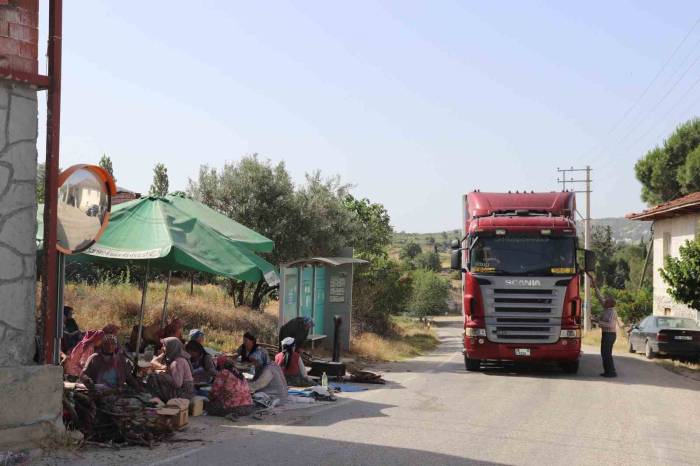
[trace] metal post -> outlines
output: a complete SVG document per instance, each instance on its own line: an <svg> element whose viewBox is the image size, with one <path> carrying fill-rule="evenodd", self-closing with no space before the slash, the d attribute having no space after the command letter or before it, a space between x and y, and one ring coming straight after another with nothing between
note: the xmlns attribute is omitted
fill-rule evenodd
<svg viewBox="0 0 700 466"><path fill-rule="evenodd" d="M60 113L61 95L61 48L62 26L62 0L52 0L49 9L48 69L49 77L49 84L47 98L46 168L45 187L44 235L43 274L41 300L41 313L43 322L43 338L41 356L42 362L49 364L54 360L56 317L55 312L57 300L58 252L56 248L57 238L57 210L59 159Z"/></svg>
<svg viewBox="0 0 700 466"><path fill-rule="evenodd" d="M144 312L146 301L148 281L148 277L150 268L150 262L151 261L147 260L146 265L146 271L144 276L143 285L141 305L140 309L139 318L139 323L137 335L136 345L134 349L135 353L135 357L134 361L137 365L140 349L140 345L141 341L143 324Z"/></svg>
<svg viewBox="0 0 700 466"><path fill-rule="evenodd" d="M168 274L168 277L166 286L165 295L162 313L161 322L161 329L165 328L165 324L167 317L167 309L169 290L171 283L172 271L170 270Z"/></svg>
<svg viewBox="0 0 700 466"><path fill-rule="evenodd" d="M55 312L56 314L56 325L54 330L55 334L53 345L53 353L51 361L52 364L56 365L60 364L61 341L63 334L63 318L65 277L65 255L59 252L57 257L58 261L57 290L57 299Z"/></svg>
<svg viewBox="0 0 700 466"><path fill-rule="evenodd" d="M587 251L589 249L591 233L591 209L590 196L591 192L590 185L591 181L590 172L591 171L590 166L586 166L586 212L585 227L584 246ZM591 299L590 280L588 274L585 274L584 279L585 298L584 305L584 331L588 332L591 328Z"/></svg>
<svg viewBox="0 0 700 466"><path fill-rule="evenodd" d="M652 223L650 231L651 234L647 252L638 288L638 290L641 290L644 283L646 272L651 255L653 250L654 234L654 223Z"/></svg>
<svg viewBox="0 0 700 466"><path fill-rule="evenodd" d="M311 300L311 318L315 320L315 308L316 298L315 294L316 290L316 266L312 264L312 277Z"/></svg>

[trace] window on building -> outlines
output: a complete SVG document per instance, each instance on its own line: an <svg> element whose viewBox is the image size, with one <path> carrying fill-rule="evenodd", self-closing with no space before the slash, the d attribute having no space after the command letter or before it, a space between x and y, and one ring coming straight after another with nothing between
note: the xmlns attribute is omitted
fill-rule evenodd
<svg viewBox="0 0 700 466"><path fill-rule="evenodd" d="M663 256L664 258L670 256L671 252L671 235L668 231L663 234Z"/></svg>
<svg viewBox="0 0 700 466"><path fill-rule="evenodd" d="M670 316L671 314L671 308L664 308L664 316Z"/></svg>

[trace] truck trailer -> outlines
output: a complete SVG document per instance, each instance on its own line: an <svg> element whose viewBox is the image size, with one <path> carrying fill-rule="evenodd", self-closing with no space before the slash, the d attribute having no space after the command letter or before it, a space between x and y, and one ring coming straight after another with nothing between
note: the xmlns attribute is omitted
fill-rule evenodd
<svg viewBox="0 0 700 466"><path fill-rule="evenodd" d="M500 361L555 362L567 373L577 373L581 351L582 305L579 286L581 272L594 268L595 256L591 251L585 251L582 268L577 263L578 240L575 221L575 195L571 192L536 193L532 192L489 193L476 191L463 196L462 209L462 238L452 242L451 268L462 272L464 332L464 360L467 371L478 371L484 361Z"/></svg>

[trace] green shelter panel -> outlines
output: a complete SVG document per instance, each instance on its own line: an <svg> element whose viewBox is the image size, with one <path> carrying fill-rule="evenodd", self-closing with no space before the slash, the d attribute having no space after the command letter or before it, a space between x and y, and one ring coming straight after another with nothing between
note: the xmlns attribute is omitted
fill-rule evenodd
<svg viewBox="0 0 700 466"><path fill-rule="evenodd" d="M313 317L315 325L312 333L320 334L324 334L325 324L325 317L326 291L325 292L326 285L326 267L316 267L315 286L315 297L314 302Z"/></svg>

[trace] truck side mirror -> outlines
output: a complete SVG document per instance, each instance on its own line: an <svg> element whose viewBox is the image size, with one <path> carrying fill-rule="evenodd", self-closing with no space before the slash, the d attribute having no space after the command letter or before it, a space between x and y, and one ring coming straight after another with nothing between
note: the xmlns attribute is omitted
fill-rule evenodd
<svg viewBox="0 0 700 466"><path fill-rule="evenodd" d="M455 249L451 251L451 264L450 268L453 270L457 270L461 271L462 269L462 251L459 249Z"/></svg>
<svg viewBox="0 0 700 466"><path fill-rule="evenodd" d="M596 255L594 251L588 250L584 250L584 272L594 272L596 264Z"/></svg>
<svg viewBox="0 0 700 466"><path fill-rule="evenodd" d="M458 249L460 248L460 244L459 240L455 239L454 238L451 242L451 249Z"/></svg>

